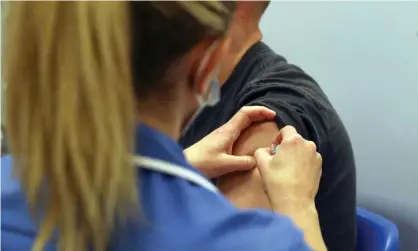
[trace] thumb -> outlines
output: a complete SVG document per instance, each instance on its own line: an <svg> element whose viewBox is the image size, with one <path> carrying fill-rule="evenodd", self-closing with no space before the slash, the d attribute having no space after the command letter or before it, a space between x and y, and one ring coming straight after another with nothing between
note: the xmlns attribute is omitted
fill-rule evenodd
<svg viewBox="0 0 418 251"><path fill-rule="evenodd" d="M250 170L256 166L256 162L254 157L250 156L243 156L225 155L222 160L222 166L224 166L223 171L225 171L224 175L225 174L230 172L239 171L243 171Z"/></svg>
<svg viewBox="0 0 418 251"><path fill-rule="evenodd" d="M257 167L259 168L261 176L265 172L273 157L271 148L260 148L255 151L254 155Z"/></svg>

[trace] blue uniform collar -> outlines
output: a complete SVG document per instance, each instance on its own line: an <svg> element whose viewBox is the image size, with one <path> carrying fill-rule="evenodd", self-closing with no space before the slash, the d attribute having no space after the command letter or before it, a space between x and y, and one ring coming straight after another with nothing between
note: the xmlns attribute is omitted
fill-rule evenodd
<svg viewBox="0 0 418 251"><path fill-rule="evenodd" d="M201 172L188 163L185 157L183 152L183 148L174 140L165 134L151 127L142 124L137 126L136 132L135 143L135 154L141 156L150 157L148 158L156 159L174 164L185 168L204 176Z"/></svg>

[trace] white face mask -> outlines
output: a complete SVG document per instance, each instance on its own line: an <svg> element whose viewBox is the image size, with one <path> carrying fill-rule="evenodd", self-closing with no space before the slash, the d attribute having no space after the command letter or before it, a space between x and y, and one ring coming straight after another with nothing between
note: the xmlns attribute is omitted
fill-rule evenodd
<svg viewBox="0 0 418 251"><path fill-rule="evenodd" d="M218 78L215 78L211 80L207 89L207 93L204 95L197 95L197 99L199 104L200 105L181 132L182 136L186 134L186 133L190 128L192 124L203 110L206 106L214 106L218 103L219 103L221 97L221 93Z"/></svg>

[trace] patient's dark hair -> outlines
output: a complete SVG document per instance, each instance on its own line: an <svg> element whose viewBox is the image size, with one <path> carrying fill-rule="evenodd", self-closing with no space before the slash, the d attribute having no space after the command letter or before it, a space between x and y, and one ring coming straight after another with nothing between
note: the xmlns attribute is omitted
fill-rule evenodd
<svg viewBox="0 0 418 251"><path fill-rule="evenodd" d="M261 13L263 14L268 7L270 5L271 1L259 1L260 9Z"/></svg>

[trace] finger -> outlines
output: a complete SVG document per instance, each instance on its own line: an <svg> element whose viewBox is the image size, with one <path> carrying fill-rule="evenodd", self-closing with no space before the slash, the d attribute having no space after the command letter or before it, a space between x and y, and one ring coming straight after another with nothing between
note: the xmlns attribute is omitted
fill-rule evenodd
<svg viewBox="0 0 418 251"><path fill-rule="evenodd" d="M281 129L276 137L273 142L274 145L278 145L282 143L282 141L286 139L290 139L296 136L297 135L299 135L296 130L293 126L285 126L285 127Z"/></svg>
<svg viewBox="0 0 418 251"><path fill-rule="evenodd" d="M315 180L315 192L317 193L319 188L322 176L322 158L320 154L318 152L316 155L316 160L319 166L319 170L317 172Z"/></svg>
<svg viewBox="0 0 418 251"><path fill-rule="evenodd" d="M231 137L235 140L238 138L241 132L251 125L251 123L259 121L271 120L276 116L274 111L262 106L247 106L242 108L223 126L220 129L229 133L231 133Z"/></svg>
<svg viewBox="0 0 418 251"><path fill-rule="evenodd" d="M318 181L319 181L322 175L322 158L321 154L317 153L316 154L316 162L317 162L319 166L319 170L317 174L319 176L317 177Z"/></svg>
<svg viewBox="0 0 418 251"><path fill-rule="evenodd" d="M275 112L265 107L261 106L245 106L238 111L225 125L230 127L234 129L237 129L241 131L245 129L254 122L259 121L263 121L269 119L269 120L274 118L275 116Z"/></svg>
<svg viewBox="0 0 418 251"><path fill-rule="evenodd" d="M316 153L317 152L317 148L316 144L312 141L307 141L305 142L307 147L312 153Z"/></svg>
<svg viewBox="0 0 418 251"><path fill-rule="evenodd" d="M269 164L272 158L272 152L271 148L260 148L255 151L254 156L256 163L257 166L260 170L260 172L264 172L263 171Z"/></svg>
<svg viewBox="0 0 418 251"><path fill-rule="evenodd" d="M323 158L322 160L322 155L321 154L317 152L315 156L318 163L322 164L321 165L322 167Z"/></svg>
<svg viewBox="0 0 418 251"><path fill-rule="evenodd" d="M226 155L222 157L222 161L219 165L219 169L218 176L237 171L245 171L253 169L256 165L256 162L254 157L250 156L240 156Z"/></svg>

